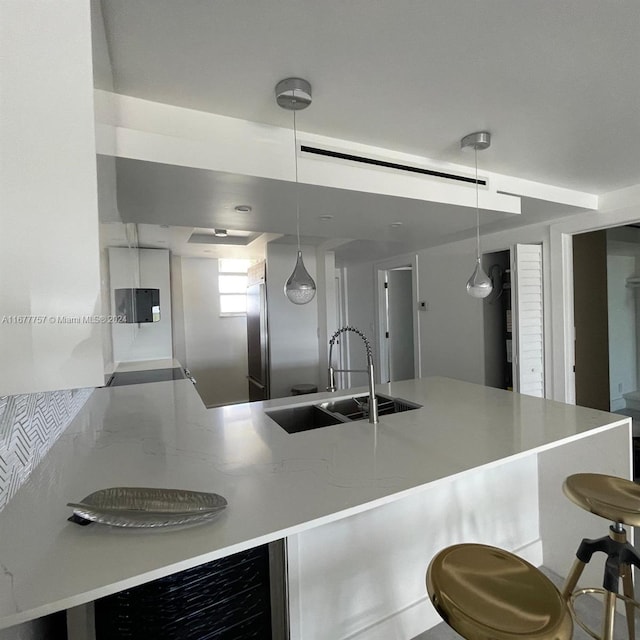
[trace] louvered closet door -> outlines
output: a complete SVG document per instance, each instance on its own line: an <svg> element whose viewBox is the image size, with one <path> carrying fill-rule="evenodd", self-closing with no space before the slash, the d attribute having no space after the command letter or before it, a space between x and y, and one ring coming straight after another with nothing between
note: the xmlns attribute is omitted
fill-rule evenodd
<svg viewBox="0 0 640 640"><path fill-rule="evenodd" d="M512 270L513 304L515 311L514 325L515 333L515 367L516 391L525 394L544 398L545 383L544 376L544 334L542 245L527 245L517 244L515 248Z"/></svg>

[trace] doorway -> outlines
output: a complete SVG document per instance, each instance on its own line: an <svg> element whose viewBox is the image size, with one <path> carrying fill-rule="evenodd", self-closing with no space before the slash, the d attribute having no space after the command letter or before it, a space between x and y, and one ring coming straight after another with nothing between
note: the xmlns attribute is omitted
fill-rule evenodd
<svg viewBox="0 0 640 640"><path fill-rule="evenodd" d="M607 232L605 230L573 235L573 280L574 290L575 392L576 404L605 411L610 411L608 302L607 283Z"/></svg>
<svg viewBox="0 0 640 640"><path fill-rule="evenodd" d="M483 255L483 266L493 281L493 291L483 302L485 381L485 385L516 391L520 393L537 397L545 397L545 368L544 357L545 347L543 273L543 248L541 244L515 244L509 249Z"/></svg>
<svg viewBox="0 0 640 640"><path fill-rule="evenodd" d="M377 264L378 294L378 313L379 381L384 383L405 380L419 377L419 350L416 337L419 333L416 318L417 303L416 299L417 267L415 259L407 261L401 260L395 263Z"/></svg>
<svg viewBox="0 0 640 640"><path fill-rule="evenodd" d="M634 411L640 409L638 383L640 379L640 336L638 332L638 318L640 314L640 299L638 292L640 265L640 228L631 225L573 235L573 268L575 347L575 383L576 403L580 405L615 412L628 409Z"/></svg>
<svg viewBox="0 0 640 640"><path fill-rule="evenodd" d="M509 390L513 390L513 348L510 268L511 254L510 249L496 252L484 254L482 258L483 267L492 280L493 288L491 294L485 299L483 305L485 386Z"/></svg>

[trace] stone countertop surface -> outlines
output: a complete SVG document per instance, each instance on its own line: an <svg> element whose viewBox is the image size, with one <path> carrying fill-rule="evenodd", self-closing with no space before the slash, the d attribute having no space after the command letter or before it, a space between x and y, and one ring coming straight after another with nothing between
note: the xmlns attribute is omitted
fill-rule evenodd
<svg viewBox="0 0 640 640"><path fill-rule="evenodd" d="M84 603L145 582L390 502L450 477L560 445L614 427L630 429L629 418L443 378L428 378L378 385L377 392L421 403L421 409L383 417L377 426L362 420L289 435L263 413L265 408L300 405L329 398L350 397L361 389L206 409L189 380L97 389L79 414L0 515L0 628ZM117 528L94 524L83 528L67 521L72 512L65 503L79 501L91 492L113 486L146 486L209 491L223 495L230 505L220 516L204 525L148 531Z"/></svg>

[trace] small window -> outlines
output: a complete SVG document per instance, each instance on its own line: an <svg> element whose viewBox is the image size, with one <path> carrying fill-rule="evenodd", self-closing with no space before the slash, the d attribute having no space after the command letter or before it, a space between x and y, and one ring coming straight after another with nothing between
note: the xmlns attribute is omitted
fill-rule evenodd
<svg viewBox="0 0 640 640"><path fill-rule="evenodd" d="M219 273L218 280L220 303L220 316L234 316L246 314L246 301L247 271L251 263L251 260L239 259L220 259L218 263L218 269Z"/></svg>

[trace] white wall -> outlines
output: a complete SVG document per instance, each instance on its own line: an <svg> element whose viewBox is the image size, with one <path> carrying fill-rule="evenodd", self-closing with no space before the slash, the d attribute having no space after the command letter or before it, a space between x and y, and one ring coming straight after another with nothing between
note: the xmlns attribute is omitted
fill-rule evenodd
<svg viewBox="0 0 640 640"><path fill-rule="evenodd" d="M419 315L422 340L422 371L424 376L440 375L477 383L484 383L484 367L483 302L469 296L466 291L466 283L474 268L473 252L469 250L471 245L458 244L443 250L427 250L419 253L419 267L420 271L418 299L426 301L428 309Z"/></svg>
<svg viewBox="0 0 640 640"><path fill-rule="evenodd" d="M466 292L465 285L474 268L473 249L471 243L457 243L441 248L424 250L418 254L418 292L417 299L427 301L427 310L418 314L423 376L441 375L479 383L484 382L482 303L470 297ZM373 263L363 263L346 267L348 310L348 323L364 331L371 341L375 349L377 342L375 338L375 275ZM349 343L350 367L357 369L364 368L366 361L360 340L351 339ZM366 376L362 374L351 374L351 386L366 385Z"/></svg>
<svg viewBox="0 0 640 640"><path fill-rule="evenodd" d="M324 390L326 373L328 369L328 341L337 328L337 307L335 273L335 252L326 250L322 247L317 247L316 253L317 277L316 284L318 288L317 296L318 312L318 342L320 391Z"/></svg>
<svg viewBox="0 0 640 640"><path fill-rule="evenodd" d="M91 22L93 65L93 75L94 87L105 90L112 91L114 86L113 79L113 74L109 50L106 35L100 0L91 0Z"/></svg>
<svg viewBox="0 0 640 640"><path fill-rule="evenodd" d="M427 302L427 310L418 312L422 376L440 375L481 384L485 382L483 301L471 298L466 292L466 283L475 266L475 241L470 239L423 250L418 253L418 300ZM375 332L374 264L369 263L346 266L348 321L373 337ZM543 258L549 266L549 225L534 225L524 228L496 233L482 238L483 253L507 250L516 243L543 243ZM551 327L551 310L552 290L550 285L552 269L548 268L544 273L545 322ZM357 368L364 364L362 349L353 340L350 352L354 359L350 366ZM546 368L547 381L552 377L552 342L549 338L545 344ZM364 378L356 374L353 385L367 383Z"/></svg>
<svg viewBox="0 0 640 640"><path fill-rule="evenodd" d="M361 330L370 341L374 355L374 361L378 362L375 318L376 314L375 301L374 268L372 261L351 266L346 269L346 277L345 281L347 300L347 324ZM366 352L361 339L349 332L347 336L349 368L354 369L367 369ZM353 373L348 376L350 387L367 385L367 373Z"/></svg>
<svg viewBox="0 0 640 640"><path fill-rule="evenodd" d="M174 261L174 287L180 278L182 285L182 302L184 330L184 348L185 360L181 362L189 369L197 381L196 388L206 407L248 401L247 372L247 349L246 316L220 317L218 278L218 259L180 258L180 275L176 271L177 261Z"/></svg>
<svg viewBox="0 0 640 640"><path fill-rule="evenodd" d="M466 283L475 266L475 241L470 239L423 250L418 253L418 300L427 302L427 310L418 312L422 376L440 375L481 384L485 382L483 301L471 298L466 292ZM346 270L349 323L362 329L371 337L375 337L374 263L349 265ZM549 225L535 225L530 227L502 232L482 237L483 252L506 250L517 242L544 243L543 251L548 260L549 242ZM360 368L365 363L362 349L352 339L349 352L354 359L351 363L352 368ZM550 322L547 316L551 301L550 270L545 275L545 318ZM352 386L366 384L366 378L354 373ZM545 346L549 359L549 377L551 368L551 339Z"/></svg>
<svg viewBox="0 0 640 640"><path fill-rule="evenodd" d="M636 300L637 290L626 287L626 278L636 274L636 256L613 255L609 254L607 258L607 284L608 308L610 401L612 411L626 407L623 394L637 390L636 351Z"/></svg>
<svg viewBox="0 0 640 640"><path fill-rule="evenodd" d="M318 325L318 295L307 305L295 305L286 298L283 288L295 265L297 246L271 243L267 245L267 287L268 321L270 348L270 375L271 397L276 398L289 396L291 387L297 384L310 384L326 386L319 376ZM302 250L305 266L313 278L317 281L315 249L303 245Z"/></svg>
<svg viewBox="0 0 640 640"><path fill-rule="evenodd" d="M169 251L165 249L144 249L109 247L109 267L113 314L115 315L114 290L118 288L138 287L159 289L160 303L160 321L151 323L113 323L112 328L114 363L159 359L172 358L173 354L171 319L171 297L169 267Z"/></svg>
<svg viewBox="0 0 640 640"><path fill-rule="evenodd" d="M172 302L171 309L172 329L173 349L174 357L185 367L187 362L186 353L185 321L182 272L182 257L172 254L170 260L170 268L171 298Z"/></svg>

